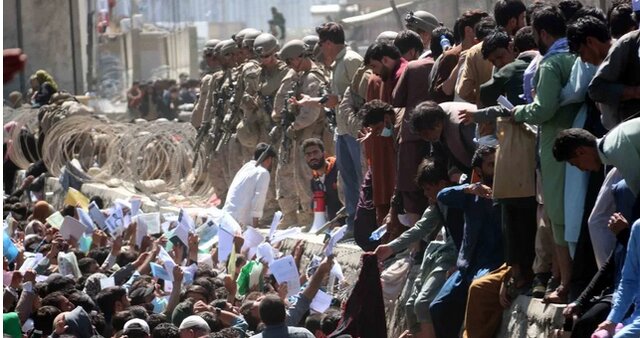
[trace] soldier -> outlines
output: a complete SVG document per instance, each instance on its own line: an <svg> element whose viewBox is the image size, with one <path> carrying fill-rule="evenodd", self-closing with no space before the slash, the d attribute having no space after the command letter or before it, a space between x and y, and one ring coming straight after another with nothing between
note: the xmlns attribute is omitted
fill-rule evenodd
<svg viewBox="0 0 640 338"><path fill-rule="evenodd" d="M191 122L195 129L199 129L203 121L203 115L206 101L210 88L210 82L213 77L213 74L219 70L220 66L215 50L216 46L221 40L213 39L206 42L204 47L203 54L204 61L206 62L206 74L202 77L201 82L199 97L194 107L191 119Z"/></svg>
<svg viewBox="0 0 640 338"><path fill-rule="evenodd" d="M415 12L410 12L406 15L405 20L406 28L419 34L423 42L424 52L420 55L419 59L422 59L430 55L430 42L432 37L432 33L435 28L442 26L438 19L432 14L428 12L419 10Z"/></svg>
<svg viewBox="0 0 640 338"><path fill-rule="evenodd" d="M236 61L235 57L237 49L237 45L234 40L228 39L220 42L215 49L220 63L221 69L213 75L210 81L210 88L204 110L209 115L205 116L208 120L212 120L211 125L210 137L207 148L206 155L210 157L208 164L207 171L210 176L217 194L220 199L224 200L232 177L226 165L228 161L228 152L226 148L221 147L216 151L222 135L222 125L225 114L227 112L234 81L232 70L236 65Z"/></svg>
<svg viewBox="0 0 640 338"><path fill-rule="evenodd" d="M290 158L287 162L281 161L276 172L276 192L278 202L284 218L279 226L286 227L296 224L309 225L313 222L313 213L311 207L313 197L307 186L312 177L312 173L305 160L301 148L301 143L307 138L322 138L325 130L326 121L324 112L321 106L299 107L288 106L288 112L293 120L283 133L292 140L292 148L287 150L281 141L280 148L280 159ZM280 112L287 108L285 101L291 93L297 97L302 93L314 97L323 96L326 92L328 81L321 69L311 60L311 51L302 40L292 40L284 45L278 56L282 60L291 68L276 95L276 108L272 116L275 121L279 123L282 117ZM299 206L301 210L296 214Z"/></svg>
<svg viewBox="0 0 640 338"><path fill-rule="evenodd" d="M236 82L234 94L230 107L232 110L229 115L229 119L230 128L234 133L230 138L228 142L229 154L230 155L228 163L229 171L232 175L241 168L244 163L252 158L255 147L258 143L260 130L256 121L255 109L247 108L247 100L255 99L257 92L257 80L259 76L261 68L259 63L253 50L253 42L262 32L256 29L248 28L240 31L234 37L239 47L239 52L242 56L241 59L245 61L236 68Z"/></svg>

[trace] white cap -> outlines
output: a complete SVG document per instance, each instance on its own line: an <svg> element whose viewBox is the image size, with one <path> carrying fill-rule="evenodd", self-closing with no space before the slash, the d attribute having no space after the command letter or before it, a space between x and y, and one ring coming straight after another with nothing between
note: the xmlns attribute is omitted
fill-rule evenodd
<svg viewBox="0 0 640 338"><path fill-rule="evenodd" d="M179 330L188 329L197 329L208 332L210 331L210 328L206 321L201 317L196 315L192 315L187 317L182 321L182 322L179 327Z"/></svg>
<svg viewBox="0 0 640 338"><path fill-rule="evenodd" d="M150 329L146 321L143 320L138 318L135 318L130 320L125 323L123 329L123 333L126 334L129 332L134 331L142 331L148 335L150 335Z"/></svg>

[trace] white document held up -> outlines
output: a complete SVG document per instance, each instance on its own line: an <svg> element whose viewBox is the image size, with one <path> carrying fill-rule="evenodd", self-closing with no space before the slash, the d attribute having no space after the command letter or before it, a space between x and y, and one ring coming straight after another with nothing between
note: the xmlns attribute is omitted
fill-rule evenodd
<svg viewBox="0 0 640 338"><path fill-rule="evenodd" d="M515 107L508 99L508 98L503 95L500 95L497 100L497 103L509 110L511 110Z"/></svg>
<svg viewBox="0 0 640 338"><path fill-rule="evenodd" d="M341 227L333 230L331 234L331 237L325 249L325 256L327 257L333 254L333 250L334 248L337 244L344 236L346 231L347 226L346 224Z"/></svg>
<svg viewBox="0 0 640 338"><path fill-rule="evenodd" d="M81 223L73 217L69 216L65 216L63 220L62 224L60 228L60 232L63 238L67 240L72 237L79 241L86 229L85 225Z"/></svg>
<svg viewBox="0 0 640 338"><path fill-rule="evenodd" d="M310 305L311 310L312 310L318 313L323 313L330 307L332 299L331 295L319 289L316 295L312 301Z"/></svg>
<svg viewBox="0 0 640 338"><path fill-rule="evenodd" d="M271 225L270 226L270 230L268 238L271 239L273 239L273 237L277 228L277 226L279 223L282 217L282 212L280 211L276 211L274 214Z"/></svg>
<svg viewBox="0 0 640 338"><path fill-rule="evenodd" d="M275 260L269 265L269 269L278 283L281 284L286 283L288 288L288 292L287 296L292 296L296 294L300 291L300 286L298 269L292 256L290 255L285 256L285 257Z"/></svg>

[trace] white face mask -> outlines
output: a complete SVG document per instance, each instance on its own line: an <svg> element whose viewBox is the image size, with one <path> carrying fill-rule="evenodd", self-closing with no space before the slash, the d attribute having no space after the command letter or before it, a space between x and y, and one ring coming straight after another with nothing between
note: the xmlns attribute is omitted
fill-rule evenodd
<svg viewBox="0 0 640 338"><path fill-rule="evenodd" d="M393 135L393 131L392 129L385 126L382 131L381 130L380 136L385 137L391 137Z"/></svg>

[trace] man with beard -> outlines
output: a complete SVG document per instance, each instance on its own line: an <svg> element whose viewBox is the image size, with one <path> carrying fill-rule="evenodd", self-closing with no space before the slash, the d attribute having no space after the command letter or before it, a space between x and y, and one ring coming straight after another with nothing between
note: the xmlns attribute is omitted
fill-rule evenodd
<svg viewBox="0 0 640 338"><path fill-rule="evenodd" d="M250 225L254 226L258 226L259 220L262 216L270 180L270 173L273 162L277 156L276 152L271 146L264 143L259 143L256 148L254 155L254 159L246 163L236 174L231 184L227 194L227 198L223 209L231 214L237 222L244 226Z"/></svg>
<svg viewBox="0 0 640 338"><path fill-rule="evenodd" d="M324 200L327 212L327 219L334 219L337 213L343 205L339 198L338 179L339 173L335 157L325 157L325 149L324 144L320 139L314 138L306 139L302 144L302 150L304 154L304 158L308 165L313 171L313 177L311 180L311 189L313 194L321 196Z"/></svg>
<svg viewBox="0 0 640 338"><path fill-rule="evenodd" d="M503 262L503 250L501 233L500 210L491 200L496 147L481 146L473 155L472 164L473 170L480 176L481 182L461 185L445 188L438 193L437 200L448 208L455 208L463 210L465 223L463 232L462 241L457 260L457 270L447 280L430 307L431 316L437 337L457 337L463 323L469 287L472 281L487 274L500 266Z"/></svg>
<svg viewBox="0 0 640 338"><path fill-rule="evenodd" d="M515 122L523 122L539 125L539 157L545 214L550 218L555 245L555 255L560 271L560 284L555 291L545 297L546 301L554 303L563 303L567 301L568 289L571 278L572 261L564 234L565 230L564 202L565 164L554 159L552 151L555 138L560 131L570 128L579 109L581 104L568 104L562 105L559 99L561 91L568 82L576 56L570 52L568 43L565 37L566 27L565 19L557 8L548 5L534 13L533 20L534 37L543 56L534 79L536 96L531 104L516 106L512 111Z"/></svg>
<svg viewBox="0 0 640 338"><path fill-rule="evenodd" d="M369 47L365 55L364 64L372 69L373 73L379 76L383 82L380 91L380 96L376 98L386 103L391 103L392 99L392 93L401 76L406 68L408 62L401 56L400 52L396 46L382 42L376 42Z"/></svg>

